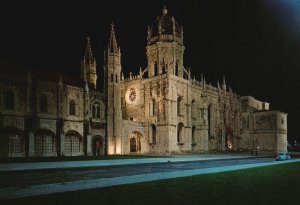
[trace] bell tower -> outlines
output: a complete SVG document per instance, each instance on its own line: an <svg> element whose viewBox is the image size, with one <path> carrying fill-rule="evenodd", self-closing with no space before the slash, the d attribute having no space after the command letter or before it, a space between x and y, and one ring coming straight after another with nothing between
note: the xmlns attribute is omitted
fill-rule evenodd
<svg viewBox="0 0 300 205"><path fill-rule="evenodd" d="M146 52L147 56L148 66L148 77L152 77L166 73L178 76L183 78L183 57L185 48L183 44L183 28L175 21L174 17L169 15L165 5L164 7L161 16L157 18L153 25L148 27L147 42Z"/></svg>
<svg viewBox="0 0 300 205"><path fill-rule="evenodd" d="M107 122L106 131L106 154L121 154L121 124L122 120L121 105L121 87L120 83L121 77L120 79L121 73L121 54L120 49L117 44L114 28L114 24L111 24L111 30L110 37L107 48L104 52L104 75L105 77L104 84L106 100L106 124Z"/></svg>

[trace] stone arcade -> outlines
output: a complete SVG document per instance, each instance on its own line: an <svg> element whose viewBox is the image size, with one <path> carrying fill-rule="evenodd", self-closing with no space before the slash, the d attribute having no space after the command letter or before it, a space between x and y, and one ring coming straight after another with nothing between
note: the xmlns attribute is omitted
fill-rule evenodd
<svg viewBox="0 0 300 205"><path fill-rule="evenodd" d="M0 79L0 157L67 156L117 154L142 154L199 153L212 151L249 150L259 147L262 152L275 153L286 150L287 132L287 114L279 111L269 111L269 103L259 101L250 96L240 96L234 93L226 83L224 78L222 83L215 86L208 84L202 75L200 82L194 78L190 69L184 67L184 54L183 29L168 12L165 7L161 15L148 30L146 51L148 64L146 68L140 68L137 76L130 75L129 79L124 79L121 64L121 53L116 40L114 26L112 25L110 38L104 54L104 79L97 79L96 62L92 52L90 39L88 37L85 53L81 63L81 79L74 80L60 74L42 75L36 72L24 72L17 75L1 74ZM103 84L104 91L97 89L97 80Z"/></svg>

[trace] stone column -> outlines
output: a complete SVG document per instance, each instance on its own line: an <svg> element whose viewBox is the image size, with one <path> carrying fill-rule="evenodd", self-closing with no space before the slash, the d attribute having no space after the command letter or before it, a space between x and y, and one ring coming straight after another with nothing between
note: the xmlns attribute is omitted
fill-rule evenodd
<svg viewBox="0 0 300 205"><path fill-rule="evenodd" d="M91 142L92 144L91 140L92 136L88 134L87 137L87 146L86 144L87 148L87 156L92 156L92 146Z"/></svg>
<svg viewBox="0 0 300 205"><path fill-rule="evenodd" d="M60 156L64 156L64 149L65 135L62 133L60 136Z"/></svg>

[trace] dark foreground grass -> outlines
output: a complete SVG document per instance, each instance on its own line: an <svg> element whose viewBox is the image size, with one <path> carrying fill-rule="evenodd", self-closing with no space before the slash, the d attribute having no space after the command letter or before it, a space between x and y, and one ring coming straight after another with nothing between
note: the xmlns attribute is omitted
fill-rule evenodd
<svg viewBox="0 0 300 205"><path fill-rule="evenodd" d="M285 164L244 170L226 172L215 174L210 174L151 182L97 189L56 194L5 201L0 202L0 204L40 204L44 205L51 204L83 204L81 205L96 204L140 204L144 205L149 204L163 204L167 205L178 204L299 204L300 198L300 163Z"/></svg>

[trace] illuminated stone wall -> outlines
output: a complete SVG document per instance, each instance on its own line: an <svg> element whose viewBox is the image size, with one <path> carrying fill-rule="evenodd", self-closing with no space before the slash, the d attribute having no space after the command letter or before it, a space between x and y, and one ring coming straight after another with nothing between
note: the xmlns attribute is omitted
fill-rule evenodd
<svg viewBox="0 0 300 205"><path fill-rule="evenodd" d="M135 76L122 82L122 110L123 120L126 120L141 123L144 127L144 136L145 147L144 152L165 154L166 153L179 153L206 152L210 150L216 150L237 149L236 141L236 137L239 133L239 103L238 96L229 91L224 90L225 86L214 87L203 82L196 83L192 80L183 78L173 75L164 74L159 76L144 79L139 76ZM157 130L156 143L151 142L152 135L151 128L154 124ZM128 136L135 129L127 130L124 125L123 136ZM183 125L180 142L178 140L178 125ZM230 130L230 137L226 138L226 127ZM124 142L128 148L128 144L125 139ZM180 97L180 103L177 101Z"/></svg>
<svg viewBox="0 0 300 205"><path fill-rule="evenodd" d="M71 80L65 76L57 74L39 74L27 72L18 72L12 75L0 74L0 137L8 139L7 135L20 139L23 144L15 144L17 152L11 151L6 140L0 146L1 156L46 156L103 155L107 150L107 154L135 154L144 153L159 154L182 153L196 153L226 151L249 151L258 147L263 151L275 153L286 150L287 128L287 114L277 111L269 111L269 103L259 101L250 96L241 97L228 86L224 77L222 83L217 82L213 85L205 80L203 75L200 80L195 78L193 71L202 68L191 68L185 67L183 58L185 49L183 38L183 29L168 12L165 7L162 13L148 30L146 50L147 66L139 69L138 74L134 75L130 72L129 76L126 80L122 74L121 57L121 50L117 43L113 23L111 29L111 35L104 53L104 75L102 80L97 77L96 66L96 60L93 56L89 37L81 69L81 79ZM46 142L47 153L43 153L42 146L36 143L37 135L53 140L53 144ZM81 146L73 152L68 144L70 136L80 140L75 143ZM103 84L104 89L100 91L97 87L96 79ZM13 105L6 105L7 98L13 99Z"/></svg>
<svg viewBox="0 0 300 205"><path fill-rule="evenodd" d="M287 114L279 111L272 111L260 109L259 111L254 108L259 108L255 104L247 103L247 106L245 106L241 115L241 137L239 140L239 149L245 150L258 149L264 153L275 153L287 150ZM248 99L249 97L243 97ZM250 98L254 99L253 97Z"/></svg>
<svg viewBox="0 0 300 205"><path fill-rule="evenodd" d="M103 99L103 94L98 91L92 90L88 93L85 91L84 87L69 85L61 76L57 75L49 80L43 80L43 76L37 78L35 73L18 73L18 75L1 75L0 86L0 127L2 135L13 133L15 135L21 136L22 148L22 152L14 153L8 148L6 156L49 156L70 155L65 153L64 147L65 137L65 133L78 133L80 140L80 151L76 150L76 155L92 155L92 138L95 136L105 136L105 109ZM53 140L53 152L42 153L42 147L38 148L36 142L38 134L45 136L48 134L54 135ZM92 104L97 101L101 106L101 119L92 119ZM12 91L14 98L12 108L7 108L5 99L7 90ZM70 114L70 102L72 99L75 103L75 113ZM46 102L45 108L41 108L43 95ZM88 125L85 133L84 129L84 125L86 121ZM43 146L52 146L52 144L46 144ZM39 149L38 155L35 151ZM103 151L105 143L103 143Z"/></svg>

